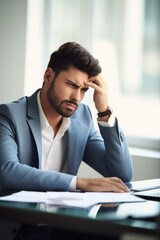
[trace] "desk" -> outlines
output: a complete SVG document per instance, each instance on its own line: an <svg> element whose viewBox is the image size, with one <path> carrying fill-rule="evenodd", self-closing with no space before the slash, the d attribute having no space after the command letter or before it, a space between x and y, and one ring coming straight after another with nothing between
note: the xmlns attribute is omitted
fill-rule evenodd
<svg viewBox="0 0 160 240"><path fill-rule="evenodd" d="M160 202L146 201L147 202L135 203L126 203L118 205L112 205L102 206L99 210L95 216L90 216L87 209L69 208L60 208L53 206L49 206L45 205L41 206L39 204L27 203L5 202L0 202L0 220L6 220L26 223L29 224L47 224L51 229L60 231L69 232L75 234L82 234L88 237L85 239L89 239L88 236L93 236L94 234L94 239L112 239L109 237L116 238L128 234L141 234L153 237L150 239L158 240L160 235ZM149 209L153 209L148 213L145 212L144 209ZM155 210L157 213L155 216ZM130 213L129 208L131 211Z"/></svg>

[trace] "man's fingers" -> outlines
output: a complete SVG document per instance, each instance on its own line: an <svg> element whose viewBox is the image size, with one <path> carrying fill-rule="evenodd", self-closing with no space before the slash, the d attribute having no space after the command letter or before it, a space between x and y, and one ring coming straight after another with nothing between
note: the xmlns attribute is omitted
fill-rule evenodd
<svg viewBox="0 0 160 240"><path fill-rule="evenodd" d="M129 192L130 191L126 185L125 185L121 179L114 177L109 179L115 184L116 188L117 188L124 192Z"/></svg>
<svg viewBox="0 0 160 240"><path fill-rule="evenodd" d="M94 179L82 178L77 178L77 189L83 190L84 191L107 192L118 192L120 193L125 192L129 192L129 190L126 186L120 179L112 177L108 178L98 178Z"/></svg>

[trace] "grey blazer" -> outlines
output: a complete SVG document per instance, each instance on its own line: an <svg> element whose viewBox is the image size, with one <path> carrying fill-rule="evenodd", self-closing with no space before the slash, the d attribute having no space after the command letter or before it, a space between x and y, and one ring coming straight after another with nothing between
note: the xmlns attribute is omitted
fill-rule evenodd
<svg viewBox="0 0 160 240"><path fill-rule="evenodd" d="M99 126L100 132L95 129L92 119L91 113L87 105L80 104L76 112L72 115L70 126L66 133L67 141L66 164L67 162L67 173L65 173L54 171L41 171L40 168L42 152L42 147L40 123L37 101L37 91L31 96L22 98L17 101L7 104L0 105L0 190L7 190L11 189L16 190L39 190L43 191L56 190L68 190L73 176L77 174L81 161L83 161L103 175L107 177L114 176L121 178L125 182L131 181L132 175L132 160L128 148L126 139L122 131L118 125L117 119L114 127L105 127Z"/></svg>

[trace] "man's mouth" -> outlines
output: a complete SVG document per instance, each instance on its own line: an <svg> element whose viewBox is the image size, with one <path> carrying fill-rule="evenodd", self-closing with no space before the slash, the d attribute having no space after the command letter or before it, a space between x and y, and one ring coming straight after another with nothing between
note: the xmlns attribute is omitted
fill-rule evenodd
<svg viewBox="0 0 160 240"><path fill-rule="evenodd" d="M70 102L65 102L65 103L67 107L67 109L72 110L70 111L75 111L77 109L78 105Z"/></svg>

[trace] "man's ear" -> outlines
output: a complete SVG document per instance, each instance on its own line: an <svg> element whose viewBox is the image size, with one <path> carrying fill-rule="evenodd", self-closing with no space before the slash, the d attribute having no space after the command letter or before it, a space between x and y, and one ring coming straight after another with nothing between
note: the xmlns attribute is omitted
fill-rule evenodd
<svg viewBox="0 0 160 240"><path fill-rule="evenodd" d="M44 81L48 83L52 81L55 75L55 73L52 68L47 68L44 74Z"/></svg>

